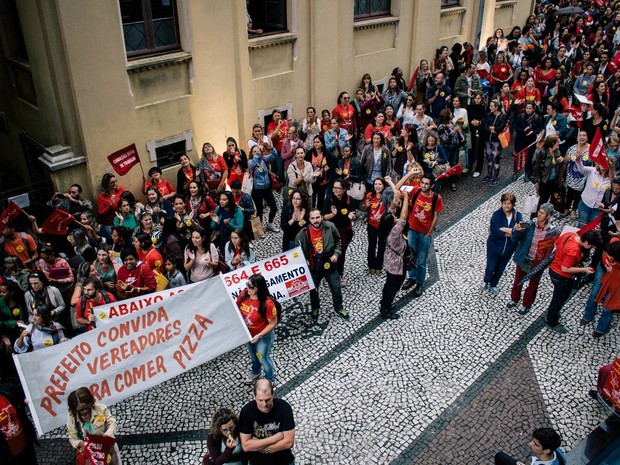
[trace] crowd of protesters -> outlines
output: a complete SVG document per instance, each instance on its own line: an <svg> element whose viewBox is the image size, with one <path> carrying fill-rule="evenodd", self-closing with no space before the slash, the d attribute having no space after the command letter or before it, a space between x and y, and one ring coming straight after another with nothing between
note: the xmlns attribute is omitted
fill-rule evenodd
<svg viewBox="0 0 620 465"><path fill-rule="evenodd" d="M329 284L335 314L347 321L351 317L341 294L346 282L346 250L354 240L353 222L366 221L368 273L377 277L387 271L379 315L385 319L398 319L392 302L401 288L414 298L422 295L427 272L426 262L440 213L445 209L440 189L457 190L465 175L492 187L513 173L500 173L501 157L522 156L526 182L531 182L539 195L535 218L530 221L515 209L516 197L505 193L491 221L486 270L480 289L498 295L498 283L511 257L518 264L508 307L527 314L534 301L541 274L527 275L548 258L554 291L547 313L547 324L557 327L561 308L570 295L574 275L593 275L593 288L580 324L593 322L600 302L603 310L593 335L598 338L609 332L612 312L620 309L618 234L620 115L620 0L606 3L557 1L540 3L523 27L516 26L506 35L498 28L476 55L470 43L439 47L431 60L422 60L407 82L400 67L393 69L383 89L366 73L353 93L341 91L332 110L308 107L303 121L288 121L280 110L274 110L267 128L255 123L244 149L230 136L221 154L209 141L203 144L197 161L183 153L175 179L166 179L158 166L150 169L138 194L124 188L115 174L104 174L96 199L83 198L81 185L71 185L66 193L56 193L48 205L75 216L66 239L47 236L39 225L46 219L30 214L3 227L1 244L0 327L3 378L15 374L9 354L44 349L97 327L96 306L201 281L268 257L256 257L253 243L269 234L281 234L283 251L301 245L317 288L323 277ZM262 375L273 384L276 370L269 356L281 307L269 293L264 277L253 275L236 302L253 337L248 347L252 364L248 385ZM555 211L585 227L601 216L601 230L559 235L549 224ZM226 411L212 433L226 451L238 453L239 443L225 426L237 421L234 413ZM555 8L578 2L585 12L571 15L554 15ZM317 322L321 305L317 289L310 295L310 319ZM590 145L603 143L603 155L592 159ZM584 250L593 248L591 265L582 265ZM273 396L272 384L254 392ZM521 305L521 290L529 280ZM80 412L79 399L71 412Z"/></svg>

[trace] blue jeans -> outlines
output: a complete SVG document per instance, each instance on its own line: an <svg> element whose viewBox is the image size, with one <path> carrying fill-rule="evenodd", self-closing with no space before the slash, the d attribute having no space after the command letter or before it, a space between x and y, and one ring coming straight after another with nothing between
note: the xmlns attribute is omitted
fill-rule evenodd
<svg viewBox="0 0 620 465"><path fill-rule="evenodd" d="M591 208L584 204L582 199L578 206L578 222L580 227L582 227L594 220L601 212L597 209Z"/></svg>
<svg viewBox="0 0 620 465"><path fill-rule="evenodd" d="M252 373L258 376L261 372L261 366L264 371L265 378L271 381L274 381L275 375L273 363L270 356L270 351L275 338L275 332L271 331L270 333L264 336L255 343L248 342L246 345L249 351L252 363Z"/></svg>
<svg viewBox="0 0 620 465"><path fill-rule="evenodd" d="M600 262L596 269L593 281L593 284L589 298L586 304L582 318L588 322L593 321L596 315L598 304L594 301L602 285L601 280L605 272L605 270ZM595 331L602 333L607 333L610 325L613 314L610 310L602 307L602 311Z"/></svg>
<svg viewBox="0 0 620 465"><path fill-rule="evenodd" d="M409 279L416 282L418 284L422 285L425 281L427 273L427 260L432 241L432 237L427 237L426 234L415 231L410 229L408 232L408 244L417 253L417 265L415 269L408 272Z"/></svg>

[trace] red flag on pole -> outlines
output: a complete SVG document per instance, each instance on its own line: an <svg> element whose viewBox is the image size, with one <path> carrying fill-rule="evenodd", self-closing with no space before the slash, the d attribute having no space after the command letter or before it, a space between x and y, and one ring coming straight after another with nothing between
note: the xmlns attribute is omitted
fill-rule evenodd
<svg viewBox="0 0 620 465"><path fill-rule="evenodd" d="M527 160L528 151L529 147L527 147L522 150L516 154L514 156L514 174L517 174L521 172L525 167Z"/></svg>
<svg viewBox="0 0 620 465"><path fill-rule="evenodd" d="M463 167L459 164L456 165L450 168L443 173L438 176L437 176L436 180L438 180L460 174L463 172Z"/></svg>
<svg viewBox="0 0 620 465"><path fill-rule="evenodd" d="M0 233L2 233L7 226L19 216L23 211L19 206L12 201L9 201L7 207L0 216Z"/></svg>
<svg viewBox="0 0 620 465"><path fill-rule="evenodd" d="M593 4L598 8L601 8L605 5L606 1L607 0L593 0Z"/></svg>
<svg viewBox="0 0 620 465"><path fill-rule="evenodd" d="M597 128L596 132L590 146L589 153L590 151L590 159L594 162L600 165L605 169L609 169L607 157L604 148L604 141L600 132L600 128Z"/></svg>
<svg viewBox="0 0 620 465"><path fill-rule="evenodd" d="M139 156L135 144L131 144L131 145L114 153L107 157L114 170L121 176L125 175L131 168L140 162Z"/></svg>
<svg viewBox="0 0 620 465"><path fill-rule="evenodd" d="M49 234L62 235L67 234L69 224L74 221L74 217L70 214L64 211L56 208L44 222L41 227L44 233Z"/></svg>
<svg viewBox="0 0 620 465"><path fill-rule="evenodd" d="M600 228L601 220L602 222L603 213L600 213L595 219L578 230L578 235L580 236L587 231L591 230L595 230Z"/></svg>

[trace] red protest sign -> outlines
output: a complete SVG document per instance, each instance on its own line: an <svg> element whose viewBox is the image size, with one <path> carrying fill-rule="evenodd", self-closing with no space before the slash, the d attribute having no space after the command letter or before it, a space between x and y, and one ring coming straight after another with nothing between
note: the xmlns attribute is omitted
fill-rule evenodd
<svg viewBox="0 0 620 465"><path fill-rule="evenodd" d="M600 165L605 169L609 169L607 157L604 148L604 141L600 132L600 128L597 128L596 132L592 141L590 145L590 156L591 160Z"/></svg>
<svg viewBox="0 0 620 465"><path fill-rule="evenodd" d="M9 201L7 207L0 216L0 233L4 231L4 229L22 213L22 209L16 204L12 201Z"/></svg>
<svg viewBox="0 0 620 465"><path fill-rule="evenodd" d="M44 222L41 226L42 231L47 234L51 234L62 235L67 234L69 224L74 221L74 217L70 214L62 210L55 209L50 215Z"/></svg>
<svg viewBox="0 0 620 465"><path fill-rule="evenodd" d="M614 404L616 408L620 408L620 359L616 358L613 363L611 369L604 385L602 391L603 396Z"/></svg>
<svg viewBox="0 0 620 465"><path fill-rule="evenodd" d="M436 180L438 180L460 174L463 172L463 167L459 164L456 165L450 168L443 173L436 177Z"/></svg>
<svg viewBox="0 0 620 465"><path fill-rule="evenodd" d="M514 155L514 174L518 174L519 173L525 168L527 160L528 152L528 147L527 147L522 150Z"/></svg>
<svg viewBox="0 0 620 465"><path fill-rule="evenodd" d="M91 465L108 465L108 456L117 439L113 437L102 435L88 435L84 445L84 455L85 457Z"/></svg>
<svg viewBox="0 0 620 465"><path fill-rule="evenodd" d="M133 144L116 152L107 157L114 170L121 176L125 175L131 168L140 162L139 156L135 144Z"/></svg>

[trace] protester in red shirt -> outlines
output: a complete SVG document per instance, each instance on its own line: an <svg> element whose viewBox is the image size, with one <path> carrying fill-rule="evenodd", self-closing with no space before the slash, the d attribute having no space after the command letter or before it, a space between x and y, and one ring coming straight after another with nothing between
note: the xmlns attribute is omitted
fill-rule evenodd
<svg viewBox="0 0 620 465"><path fill-rule="evenodd" d="M76 304L76 312L75 316L78 323L84 325L87 331L94 329L96 325L96 315L92 308L116 301L116 298L110 293L103 290L103 285L100 279L96 277L88 277L84 282L82 288L83 294Z"/></svg>
<svg viewBox="0 0 620 465"><path fill-rule="evenodd" d="M237 141L232 137L227 137L227 149L223 156L229 171L227 182L229 187L233 181L238 180L243 183L243 178L248 166L248 162L246 153L238 147Z"/></svg>
<svg viewBox="0 0 620 465"><path fill-rule="evenodd" d="M39 256L37 252L37 246L35 240L31 235L24 232L16 232L15 228L11 225L7 225L2 232L1 245L7 256L17 256L21 261L30 271L34 271L35 267L35 263Z"/></svg>
<svg viewBox="0 0 620 465"><path fill-rule="evenodd" d="M580 273L592 274L595 270L590 267L579 266L583 256L582 249L591 249L601 243L600 233L598 231L590 230L583 233L581 237L576 233L572 232L563 234L557 239L555 244L556 250L554 259L549 270L549 274L554 287L552 298L547 310L546 322L549 327L553 328L559 325L559 317L561 309L572 293L572 281L573 275Z"/></svg>
<svg viewBox="0 0 620 465"><path fill-rule="evenodd" d="M130 298L150 293L156 291L156 279L148 265L142 263L138 266L138 255L134 248L125 248L121 253L121 258L124 264L119 269L117 273L117 281L116 285L119 299L123 299Z"/></svg>
<svg viewBox="0 0 620 465"><path fill-rule="evenodd" d="M340 128L345 129L348 134L355 134L355 108L350 103L350 98L348 92L344 91L339 94L338 101L338 105L332 110L331 114L332 118L337 116L339 119L339 124Z"/></svg>
<svg viewBox="0 0 620 465"><path fill-rule="evenodd" d="M140 232L135 235L133 244L138 255L139 260L146 264L152 271L157 271L162 274L164 274L164 259L160 253L153 245L152 239L150 235L146 233Z"/></svg>
<svg viewBox="0 0 620 465"><path fill-rule="evenodd" d="M387 182L382 178L376 178L373 183L373 192L368 192L363 202L360 206L360 210L368 212L367 216L368 250L367 256L369 272L370 274L379 275L382 269L386 245L386 241L389 231L389 225L382 225L382 220L386 214L393 197L393 192L387 188Z"/></svg>
<svg viewBox="0 0 620 465"><path fill-rule="evenodd" d="M106 231L103 231L105 236L109 236L111 233L111 228L115 217L115 213L118 209L118 204L121 198L121 194L125 192L125 188L119 185L116 178L113 174L107 173L103 175L101 183L100 191L97 198L97 209L101 219L100 224L106 227Z"/></svg>
<svg viewBox="0 0 620 465"><path fill-rule="evenodd" d="M207 142L203 146L202 150L203 158L200 159L197 165L199 172L200 180L206 192L214 193L213 191L218 194L224 190L225 190L226 182L228 175L228 168L224 159L221 155L217 154L213 146Z"/></svg>
<svg viewBox="0 0 620 465"><path fill-rule="evenodd" d="M420 189L416 192L412 193L410 201L408 244L416 253L417 259L417 265L415 269L409 271L409 278L403 286L403 290L407 290L414 287L414 296L418 297L422 295L427 272L427 261L428 255L431 245L432 235L435 229L439 215L444 209L443 202L440 195L431 191L435 180L429 175L424 175L420 183Z"/></svg>
<svg viewBox="0 0 620 465"><path fill-rule="evenodd" d="M275 379L275 368L270 356L270 351L275 338L274 330L278 322L278 314L282 307L270 294L264 277L256 273L247 279L246 288L239 296L236 302L242 317L249 331L252 338L246 345L249 351L252 363L252 369L245 381L246 384L251 384L260 377L262 367L266 379L273 383Z"/></svg>
<svg viewBox="0 0 620 465"><path fill-rule="evenodd" d="M148 176L152 179L148 182L146 176L144 176L144 181L143 194L145 194L150 186L155 186L162 195L164 199L169 199L175 196L176 191L174 186L171 182L166 179L162 178L162 170L158 167L151 167L148 172Z"/></svg>

